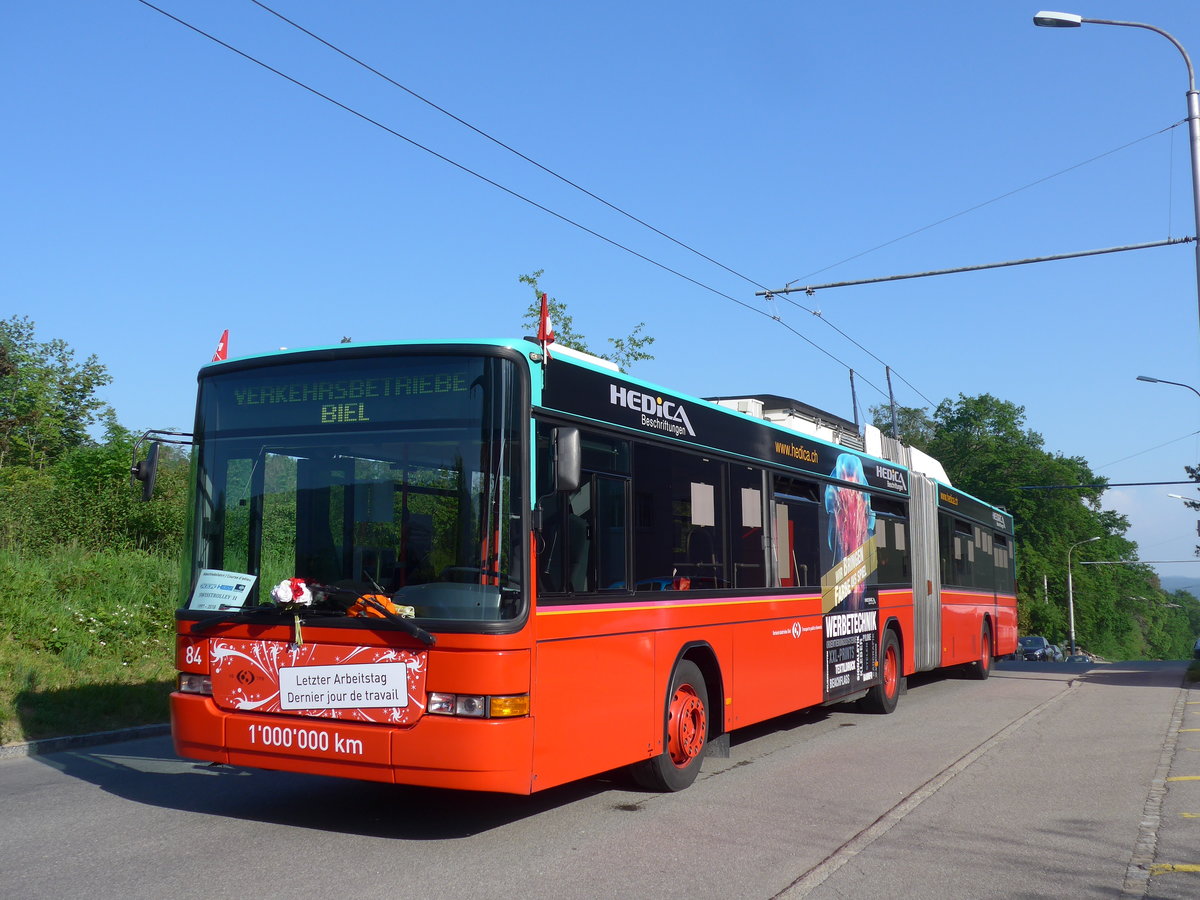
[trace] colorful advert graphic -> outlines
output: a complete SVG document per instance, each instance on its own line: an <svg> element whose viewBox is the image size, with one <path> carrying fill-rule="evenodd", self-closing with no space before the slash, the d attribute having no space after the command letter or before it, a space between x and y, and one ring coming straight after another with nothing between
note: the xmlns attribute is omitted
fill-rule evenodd
<svg viewBox="0 0 1200 900"><path fill-rule="evenodd" d="M825 617L824 643L825 649L826 696L847 693L870 686L877 680L878 610L830 614Z"/></svg>
<svg viewBox="0 0 1200 900"><path fill-rule="evenodd" d="M869 494L858 488L829 485L824 488L824 533L823 562L829 563L822 578L822 609L825 614L824 641L826 672L825 697L851 692L869 686L877 680L878 615L877 600L873 586L877 577L878 562L875 529L876 517L871 508ZM851 454L840 454L831 475L843 483L868 485L861 459Z"/></svg>
<svg viewBox="0 0 1200 900"><path fill-rule="evenodd" d="M873 578L878 568L875 538L875 513L871 510L869 495L861 490L847 487L827 486L824 490L824 504L826 516L826 541L832 564L822 579L823 611L828 612L836 608L852 610L862 609L868 580ZM849 454L841 454L834 467L833 476L842 481L866 485L866 479L861 460Z"/></svg>

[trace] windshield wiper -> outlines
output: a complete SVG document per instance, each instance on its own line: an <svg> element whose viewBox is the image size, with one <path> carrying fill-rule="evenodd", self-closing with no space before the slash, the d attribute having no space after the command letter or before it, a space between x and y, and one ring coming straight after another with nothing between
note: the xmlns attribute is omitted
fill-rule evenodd
<svg viewBox="0 0 1200 900"><path fill-rule="evenodd" d="M271 613L282 614L286 611L275 605L260 605L243 610L233 615L216 615L207 617L193 623L190 629L191 633L199 633L220 624L231 624L252 621ZM230 607L230 609L238 609L238 607Z"/></svg>

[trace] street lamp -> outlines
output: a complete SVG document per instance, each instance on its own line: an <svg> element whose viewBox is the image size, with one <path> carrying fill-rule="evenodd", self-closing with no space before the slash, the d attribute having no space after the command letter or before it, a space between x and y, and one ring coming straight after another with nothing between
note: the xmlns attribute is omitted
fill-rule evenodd
<svg viewBox="0 0 1200 900"><path fill-rule="evenodd" d="M1144 375L1138 375L1135 380L1152 383L1160 383L1183 387L1188 389L1200 396L1200 390L1188 384L1170 381Z"/></svg>
<svg viewBox="0 0 1200 900"><path fill-rule="evenodd" d="M1073 595L1073 581L1071 565L1071 554L1075 548L1081 545L1099 540L1103 536L1096 536L1073 544L1069 547L1067 559L1068 581L1069 637L1070 637L1071 655L1076 655L1076 640Z"/></svg>
<svg viewBox="0 0 1200 900"><path fill-rule="evenodd" d="M1166 31L1145 23L1086 18L1079 15L1052 11L1040 11L1033 18L1034 24L1043 27L1068 28L1089 24L1124 26L1150 30L1167 38L1181 53L1187 68L1189 83L1187 94L1187 118L1189 125L1193 196L1196 233L1196 273L1198 310L1200 310L1200 93L1196 89L1194 69L1190 57L1180 42Z"/></svg>

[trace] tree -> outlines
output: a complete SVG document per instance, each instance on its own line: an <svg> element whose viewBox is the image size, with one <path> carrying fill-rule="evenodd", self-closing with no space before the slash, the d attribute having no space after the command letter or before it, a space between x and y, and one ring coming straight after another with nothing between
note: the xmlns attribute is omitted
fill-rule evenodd
<svg viewBox="0 0 1200 900"><path fill-rule="evenodd" d="M614 349L605 354L593 354L614 362L624 370L629 370L635 363L655 358L647 351L656 339L643 333L645 322L639 322L625 338L608 338ZM548 310L554 329L556 342L582 352L593 352L588 349L586 338L575 330L572 316L567 312L565 303L547 295ZM542 292L538 280L545 273L542 268L533 273L519 276L518 282L532 286L534 299L522 318L522 326L527 330L536 331L540 321Z"/></svg>
<svg viewBox="0 0 1200 900"><path fill-rule="evenodd" d="M69 450L89 443L88 428L108 406L96 396L97 389L111 382L111 377L94 354L81 363L76 363L74 351L61 338L39 343L35 338L35 325L28 317L13 316L0 322L0 467L19 464L42 470Z"/></svg>
<svg viewBox="0 0 1200 900"><path fill-rule="evenodd" d="M895 428L892 421L891 408L888 404L870 407L870 413L874 424L887 436L899 439L907 445L923 449L927 446L933 435L934 425L925 408L897 406Z"/></svg>

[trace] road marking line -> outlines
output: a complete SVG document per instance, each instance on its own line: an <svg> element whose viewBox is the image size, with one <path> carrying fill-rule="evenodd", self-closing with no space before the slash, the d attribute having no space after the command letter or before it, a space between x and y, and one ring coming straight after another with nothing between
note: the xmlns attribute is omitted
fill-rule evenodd
<svg viewBox="0 0 1200 900"><path fill-rule="evenodd" d="M1179 872L1191 873L1196 872L1200 872L1200 864L1153 864L1150 868L1150 876Z"/></svg>
<svg viewBox="0 0 1200 900"><path fill-rule="evenodd" d="M1188 818L1200 818L1200 814L1194 813L1181 813L1179 817Z"/></svg>
<svg viewBox="0 0 1200 900"><path fill-rule="evenodd" d="M1183 781L1200 781L1200 776L1192 775L1190 776L1173 776L1166 779L1168 782Z"/></svg>

